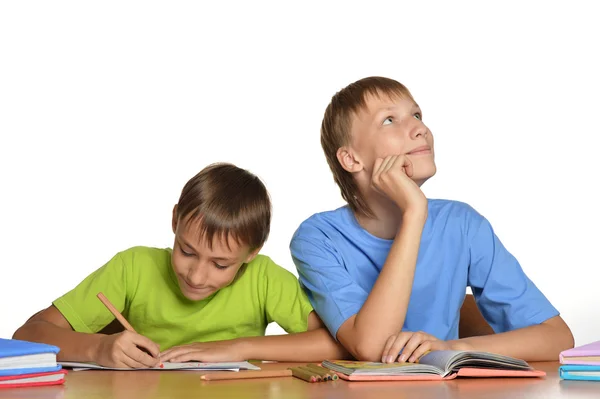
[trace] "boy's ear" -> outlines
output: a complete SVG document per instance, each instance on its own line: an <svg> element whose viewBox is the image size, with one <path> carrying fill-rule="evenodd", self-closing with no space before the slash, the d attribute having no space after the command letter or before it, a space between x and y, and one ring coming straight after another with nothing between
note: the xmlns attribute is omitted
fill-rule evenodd
<svg viewBox="0 0 600 399"><path fill-rule="evenodd" d="M353 150L349 147L344 146L339 148L336 153L337 158L343 169L351 173L355 173L360 171L365 167L360 160L356 155Z"/></svg>
<svg viewBox="0 0 600 399"><path fill-rule="evenodd" d="M176 233L178 219L177 216L177 204L176 204L173 209L172 220L172 225L173 233Z"/></svg>
<svg viewBox="0 0 600 399"><path fill-rule="evenodd" d="M260 247L250 252L246 259L245 259L244 263L248 263L252 261L258 254L262 248L262 246L260 246Z"/></svg>

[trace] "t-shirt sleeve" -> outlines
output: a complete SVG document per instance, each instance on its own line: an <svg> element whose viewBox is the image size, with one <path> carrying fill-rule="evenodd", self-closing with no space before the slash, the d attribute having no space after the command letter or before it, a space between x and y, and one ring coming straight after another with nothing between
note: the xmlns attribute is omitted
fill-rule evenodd
<svg viewBox="0 0 600 399"><path fill-rule="evenodd" d="M92 273L73 289L53 302L54 306L58 309L67 320L75 331L79 332L94 333L99 331L112 321L114 317L96 296L101 291L122 314L126 301L126 271L121 253L116 255L106 264Z"/></svg>
<svg viewBox="0 0 600 399"><path fill-rule="evenodd" d="M516 259L503 245L494 232L489 222L474 211L474 215L469 224L468 236L469 240L470 262L468 277L468 283L471 287L477 303L486 321L491 325L495 332L504 332L541 323L552 317L560 314L543 294L527 276Z"/></svg>
<svg viewBox="0 0 600 399"><path fill-rule="evenodd" d="M275 322L280 326L288 333L296 333L308 331L308 316L313 310L305 292L302 289L296 277L289 271L277 265L269 258L265 257L264 274L259 280L261 286L267 323Z"/></svg>
<svg viewBox="0 0 600 399"><path fill-rule="evenodd" d="M299 274L299 278L315 310L330 332L333 337L337 339L337 333L341 325L349 318L358 313L368 296L368 292L363 289L351 276L343 265L334 248L327 242L327 238L323 234L319 236L318 232L302 231L302 227L294 236L291 242L290 247L292 257Z"/></svg>

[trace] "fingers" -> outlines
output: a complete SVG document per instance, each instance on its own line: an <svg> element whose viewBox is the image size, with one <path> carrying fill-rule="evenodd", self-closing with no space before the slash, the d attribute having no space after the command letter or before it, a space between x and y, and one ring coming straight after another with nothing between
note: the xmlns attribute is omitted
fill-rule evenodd
<svg viewBox="0 0 600 399"><path fill-rule="evenodd" d="M422 343L431 339L432 337L425 333L421 332L415 332L411 337L405 345L399 360L401 362L413 359L413 355L415 351Z"/></svg>
<svg viewBox="0 0 600 399"><path fill-rule="evenodd" d="M206 361L201 355L200 357L200 353L195 351L191 351L183 354L180 354L171 358L170 362L177 363L179 363L191 361Z"/></svg>
<svg viewBox="0 0 600 399"><path fill-rule="evenodd" d="M402 332L398 334L393 336L392 335L393 340L386 353L384 353L385 358L382 362L388 363L395 362L399 355L400 351L402 351L407 342L411 337L413 333L407 332Z"/></svg>
<svg viewBox="0 0 600 399"><path fill-rule="evenodd" d="M403 156L402 162L403 160L403 165L402 165L406 174L408 177L412 177L414 172L413 164L407 156Z"/></svg>
<svg viewBox="0 0 600 399"><path fill-rule="evenodd" d="M422 342L416 349L408 360L410 362L416 362L423 356L427 353L432 350L432 347L434 342L430 340L429 340Z"/></svg>
<svg viewBox="0 0 600 399"><path fill-rule="evenodd" d="M151 367L144 364L138 361L131 357L126 353L125 353L122 360L123 365L128 368L135 368L137 369L142 368L140 369Z"/></svg>
<svg viewBox="0 0 600 399"><path fill-rule="evenodd" d="M158 349L158 345L147 338L138 334L132 333L128 338L128 343L124 348L124 352L129 358L145 367L156 367L160 362L159 358L160 352Z"/></svg>
<svg viewBox="0 0 600 399"><path fill-rule="evenodd" d="M173 361L173 358L175 358L189 351L189 349L185 350L187 348L179 346L181 347L173 347L165 351L160 354L161 360L164 362L169 361Z"/></svg>
<svg viewBox="0 0 600 399"><path fill-rule="evenodd" d="M382 170L381 174L386 173L392 168L396 161L397 161L398 157L397 155L393 155L386 157L386 158L382 166Z"/></svg>
<svg viewBox="0 0 600 399"><path fill-rule="evenodd" d="M155 343L147 337L134 333L132 340L134 344L147 350L152 357L157 358L160 356L160 350L159 345Z"/></svg>

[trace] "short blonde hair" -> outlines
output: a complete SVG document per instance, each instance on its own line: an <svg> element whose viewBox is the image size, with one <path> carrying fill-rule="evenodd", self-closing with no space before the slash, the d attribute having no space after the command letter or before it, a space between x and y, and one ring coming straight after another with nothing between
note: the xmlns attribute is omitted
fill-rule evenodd
<svg viewBox="0 0 600 399"><path fill-rule="evenodd" d="M351 139L351 130L353 119L359 111L366 108L366 97L371 96L384 96L414 99L408 89L402 84L395 80L383 77L367 77L352 83L335 94L325 112L321 128L321 144L335 181L341 190L341 195L353 211L371 217L373 214L359 190L352 175L342 167L337 158L337 152L340 147L350 144Z"/></svg>

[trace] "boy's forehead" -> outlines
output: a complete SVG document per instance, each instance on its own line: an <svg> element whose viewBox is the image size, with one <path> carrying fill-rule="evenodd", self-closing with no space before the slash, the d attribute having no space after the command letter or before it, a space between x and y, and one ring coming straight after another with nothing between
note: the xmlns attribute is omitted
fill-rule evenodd
<svg viewBox="0 0 600 399"><path fill-rule="evenodd" d="M359 107L356 112L353 113L352 117L353 121L367 121L373 118L378 113L384 110L392 110L400 105L418 106L411 98L394 94L379 93L375 94L367 93L364 98L364 105Z"/></svg>
<svg viewBox="0 0 600 399"><path fill-rule="evenodd" d="M223 254L233 255L237 256L239 253L243 253L247 249L247 245L239 242L233 234L223 231L215 231L210 238L209 233L201 219L195 218L187 218L182 221L182 229L178 229L179 237L196 249L206 249Z"/></svg>
<svg viewBox="0 0 600 399"><path fill-rule="evenodd" d="M370 94L366 94L364 99L365 105L360 109L363 113L370 114L374 114L384 109L397 107L399 105L417 105L412 99L408 97L395 94L382 93L372 94L368 93Z"/></svg>

